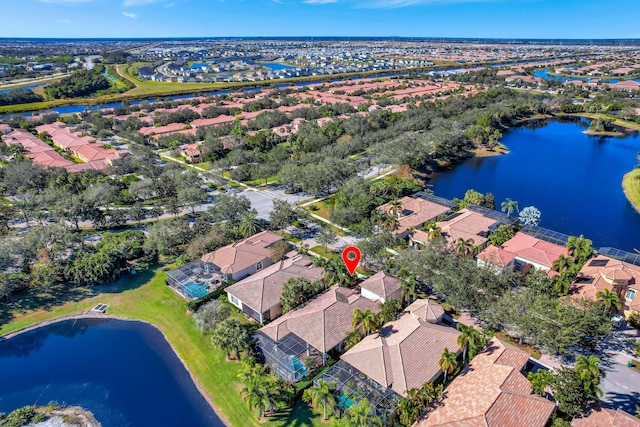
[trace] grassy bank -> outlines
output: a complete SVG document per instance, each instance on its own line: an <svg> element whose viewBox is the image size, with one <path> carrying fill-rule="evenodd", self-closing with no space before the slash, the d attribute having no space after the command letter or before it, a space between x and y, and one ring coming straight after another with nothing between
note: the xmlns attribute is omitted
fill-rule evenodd
<svg viewBox="0 0 640 427"><path fill-rule="evenodd" d="M571 116L576 117L583 117L591 119L602 118L612 119L614 120L613 124L616 126L632 130L640 130L640 124L632 121L628 121L623 119L618 116L610 114L600 113L554 113L554 116L559 117L567 117Z"/></svg>
<svg viewBox="0 0 640 427"><path fill-rule="evenodd" d="M626 197L632 204L637 211L640 212L640 169L635 169L630 172L624 175L622 183L623 190Z"/></svg>
<svg viewBox="0 0 640 427"><path fill-rule="evenodd" d="M216 407L232 426L286 426L321 426L320 417L303 404L299 402L291 412L268 417L265 423L259 423L256 414L248 410L247 406L238 393L240 386L237 382L238 363L225 361L225 353L211 345L209 339L198 332L190 316L186 314L187 302L178 296L165 285L166 272L162 268L149 272L141 273L133 277L129 276L109 286L72 291L54 296L34 295L17 303L6 303L0 313L1 335L45 321L89 310L98 303L109 304L108 313L117 316L149 322L159 328L165 335L175 351L184 362L203 390L213 401Z"/></svg>

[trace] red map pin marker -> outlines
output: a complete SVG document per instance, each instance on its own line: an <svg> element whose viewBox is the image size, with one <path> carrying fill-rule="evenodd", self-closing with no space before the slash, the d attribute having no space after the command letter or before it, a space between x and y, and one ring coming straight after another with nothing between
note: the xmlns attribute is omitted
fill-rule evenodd
<svg viewBox="0 0 640 427"><path fill-rule="evenodd" d="M361 258L361 252L357 247L353 246L348 246L350 247L345 248L342 254L342 258L350 274L353 275L358 265Z"/></svg>

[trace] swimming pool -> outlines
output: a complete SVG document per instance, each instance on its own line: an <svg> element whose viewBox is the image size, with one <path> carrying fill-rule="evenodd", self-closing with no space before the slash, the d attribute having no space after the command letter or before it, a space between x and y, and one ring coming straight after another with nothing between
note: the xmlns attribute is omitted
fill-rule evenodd
<svg viewBox="0 0 640 427"><path fill-rule="evenodd" d="M197 299L201 298L205 296L209 293L207 289L206 283L189 282L182 285L180 289L186 296L192 299Z"/></svg>

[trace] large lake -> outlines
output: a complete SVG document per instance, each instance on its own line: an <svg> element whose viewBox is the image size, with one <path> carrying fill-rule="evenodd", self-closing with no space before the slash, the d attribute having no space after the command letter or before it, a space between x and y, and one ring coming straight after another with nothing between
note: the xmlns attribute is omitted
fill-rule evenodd
<svg viewBox="0 0 640 427"><path fill-rule="evenodd" d="M585 120L577 122L549 121L545 126L535 127L545 123L533 122L507 132L500 141L510 149L510 154L494 157L469 159L447 171L436 173L429 182L436 195L448 198L463 197L466 190L472 188L483 193L490 192L494 193L499 210L501 202L508 198L518 201L520 208L533 205L542 212L541 226L571 235L583 234L594 241L594 247L610 246L632 252L634 248L640 248L640 215L633 208L624 195L621 186L623 175L631 170L636 163L636 155L640 150L640 139L637 133L621 138L587 136L581 132L588 127Z"/></svg>
<svg viewBox="0 0 640 427"><path fill-rule="evenodd" d="M161 333L153 327L144 323L103 319L85 319L74 321L65 321L24 333L0 343L0 412L9 412L18 407L35 404L43 405L53 401L58 403L81 406L91 410L104 427L149 426L224 426L198 391L185 369Z"/></svg>

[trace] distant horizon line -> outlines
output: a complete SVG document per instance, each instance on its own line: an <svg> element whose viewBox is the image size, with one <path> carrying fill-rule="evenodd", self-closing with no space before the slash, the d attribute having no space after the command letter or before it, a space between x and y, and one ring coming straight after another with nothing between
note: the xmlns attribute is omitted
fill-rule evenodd
<svg viewBox="0 0 640 427"><path fill-rule="evenodd" d="M558 38L536 37L457 37L415 36L188 36L166 37L9 37L1 36L0 41L24 40L69 41L142 41L201 40L280 40L370 40L409 40L454 41L469 41L473 42L486 41L521 42L534 42L538 41L547 42L567 42L600 43L605 42L609 43L622 42L640 42L640 38Z"/></svg>

